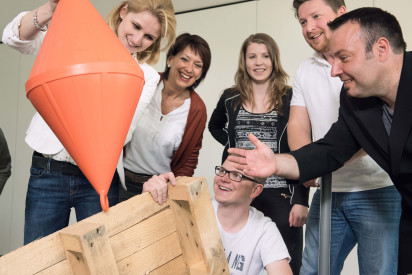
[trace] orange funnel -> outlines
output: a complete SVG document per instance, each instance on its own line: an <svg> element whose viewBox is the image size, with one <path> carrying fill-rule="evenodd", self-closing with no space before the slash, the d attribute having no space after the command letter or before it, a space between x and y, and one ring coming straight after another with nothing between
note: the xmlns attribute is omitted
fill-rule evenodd
<svg viewBox="0 0 412 275"><path fill-rule="evenodd" d="M137 63L88 0L60 0L58 4L49 28L33 67L26 85L27 96L37 110L50 127L93 186L100 195L102 210L107 211L109 206L107 195L126 136L144 84L144 75Z"/></svg>

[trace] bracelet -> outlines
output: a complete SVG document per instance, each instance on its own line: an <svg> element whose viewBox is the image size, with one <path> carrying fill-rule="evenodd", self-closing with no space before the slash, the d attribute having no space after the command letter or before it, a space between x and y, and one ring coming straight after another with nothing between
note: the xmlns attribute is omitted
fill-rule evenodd
<svg viewBox="0 0 412 275"><path fill-rule="evenodd" d="M33 15L33 21L35 28L43 32L47 31L48 27L48 25L44 26L45 27L40 27L37 20L37 11L36 9Z"/></svg>

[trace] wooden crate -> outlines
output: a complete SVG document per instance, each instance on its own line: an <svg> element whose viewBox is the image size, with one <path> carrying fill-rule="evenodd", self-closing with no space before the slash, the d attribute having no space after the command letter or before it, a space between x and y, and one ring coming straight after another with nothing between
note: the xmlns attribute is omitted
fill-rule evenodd
<svg viewBox="0 0 412 275"><path fill-rule="evenodd" d="M154 274L174 275L183 274L230 274L215 217L205 177L198 178L178 177L176 186L169 188L167 203L159 206L148 193L136 196L111 208L106 212L102 212L88 218L0 257L0 275L33 274Z"/></svg>

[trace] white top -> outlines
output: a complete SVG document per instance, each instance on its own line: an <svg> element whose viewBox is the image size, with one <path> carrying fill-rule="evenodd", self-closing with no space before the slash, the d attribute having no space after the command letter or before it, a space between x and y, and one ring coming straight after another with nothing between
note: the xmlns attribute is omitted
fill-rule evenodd
<svg viewBox="0 0 412 275"><path fill-rule="evenodd" d="M33 117L26 134L25 142L34 150L45 155L52 155L53 159L74 163L74 160L70 156L58 139L40 115L37 112ZM39 32L38 34L33 40L25 41L19 39L19 28L22 17L28 12L22 12L15 17L4 29L2 37L2 42L24 54L37 54L40 48L46 33L47 32ZM132 133L135 128L135 123L138 117L141 116L143 111L150 101L154 93L156 87L159 81L160 77L156 70L149 65L145 63L143 64L139 64L144 74L145 82L140 99L129 130L125 143L131 140Z"/></svg>
<svg viewBox="0 0 412 275"><path fill-rule="evenodd" d="M337 121L340 97L340 92L343 84L339 78L331 76L331 65L325 60L321 54L315 53L313 56L300 64L296 72L293 84L293 96L291 102L291 106L302 106L306 107L310 118L314 139L315 141L324 137L333 123ZM374 160L367 155L346 165L332 174L332 192L354 192L375 189L393 185L389 177L385 171L378 166Z"/></svg>
<svg viewBox="0 0 412 275"><path fill-rule="evenodd" d="M264 216L263 213L253 207L249 207L249 217L245 226L238 233L229 233L224 231L218 219L217 222L226 256L230 270L231 275L250 275L261 274L263 270L268 264L281 260L286 259L290 261L290 257L287 248L281 235L275 223L269 218ZM218 202L212 200L216 218L217 214Z"/></svg>
<svg viewBox="0 0 412 275"><path fill-rule="evenodd" d="M152 175L165 173L171 171L170 165L173 156L180 145L187 121L191 100L189 98L184 101L183 105L164 115L161 110L162 92L164 86L163 81L160 82L150 103L144 111L142 115L143 119L139 119L136 124L136 129L133 134L132 139L126 146L126 154L124 160L124 167L133 172Z"/></svg>

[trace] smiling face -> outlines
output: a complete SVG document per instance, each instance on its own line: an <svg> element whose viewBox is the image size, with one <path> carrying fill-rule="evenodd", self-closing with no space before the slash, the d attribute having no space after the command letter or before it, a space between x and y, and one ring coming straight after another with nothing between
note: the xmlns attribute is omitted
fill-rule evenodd
<svg viewBox="0 0 412 275"><path fill-rule="evenodd" d="M273 70L273 65L266 45L258 43L251 43L247 48L245 56L246 65L246 69L248 74L254 83L263 83L269 80Z"/></svg>
<svg viewBox="0 0 412 275"><path fill-rule="evenodd" d="M160 36L161 26L158 19L154 15L148 11L144 11L136 13L134 12L128 12L126 4L120 11L120 16L122 20L118 27L117 31L118 37L130 53L142 52L152 45Z"/></svg>
<svg viewBox="0 0 412 275"><path fill-rule="evenodd" d="M380 84L384 78L379 71L378 53L375 45L371 52L366 53L366 49L365 42L362 35L360 25L356 23L346 23L336 30L333 33L330 44L330 50L333 60L331 75L335 77L339 77L344 83L344 87L350 96L357 97L379 96L379 91L382 91Z"/></svg>
<svg viewBox="0 0 412 275"><path fill-rule="evenodd" d="M185 90L192 86L197 79L199 79L202 74L203 70L203 62L199 54L195 53L188 45L184 50L171 57L167 60L167 63L170 67L170 69L168 77L167 82L175 86L176 89Z"/></svg>
<svg viewBox="0 0 412 275"><path fill-rule="evenodd" d="M331 35L331 31L327 25L327 23L333 21L337 17L342 14L346 12L346 10L343 6L336 12L326 3L322 0L311 0L305 2L299 7L298 12L298 19L302 29L302 33L307 43L316 51L320 53L326 53L329 48L329 42Z"/></svg>
<svg viewBox="0 0 412 275"><path fill-rule="evenodd" d="M244 179L239 182L234 181L230 179L228 173L227 173L222 177L216 175L214 179L214 186L215 200L221 204L250 204L253 198L260 194L263 187L261 184L254 183L248 179ZM242 174L240 170L237 170L232 162L226 160L222 165L222 167L229 171L236 171Z"/></svg>

